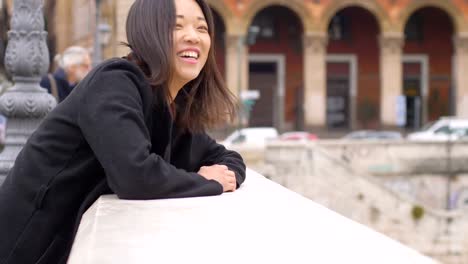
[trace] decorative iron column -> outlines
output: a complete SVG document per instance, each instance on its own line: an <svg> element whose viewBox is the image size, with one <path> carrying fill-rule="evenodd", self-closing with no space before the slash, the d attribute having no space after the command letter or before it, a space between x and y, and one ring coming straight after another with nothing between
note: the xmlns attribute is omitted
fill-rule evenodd
<svg viewBox="0 0 468 264"><path fill-rule="evenodd" d="M43 6L43 0L14 0L12 17L11 22L11 29L8 34L9 41L7 47L5 57L5 67L12 77L14 82L14 86L7 90L0 98L0 112L8 118L6 132L6 144L2 153L0 153L0 184L3 182L4 178L13 165L18 154L26 142L28 138L37 127L43 118L56 106L56 102L55 98L47 93L46 89L41 88L39 84L41 77L45 75L49 67L49 54L46 42L47 33L44 29Z"/></svg>

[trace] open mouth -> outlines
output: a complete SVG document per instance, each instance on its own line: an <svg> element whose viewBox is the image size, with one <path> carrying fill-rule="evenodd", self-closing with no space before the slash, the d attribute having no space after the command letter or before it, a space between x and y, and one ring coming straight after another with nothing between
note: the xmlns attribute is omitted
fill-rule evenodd
<svg viewBox="0 0 468 264"><path fill-rule="evenodd" d="M198 59L199 57L199 53L194 51L183 51L176 54L180 57L190 59Z"/></svg>

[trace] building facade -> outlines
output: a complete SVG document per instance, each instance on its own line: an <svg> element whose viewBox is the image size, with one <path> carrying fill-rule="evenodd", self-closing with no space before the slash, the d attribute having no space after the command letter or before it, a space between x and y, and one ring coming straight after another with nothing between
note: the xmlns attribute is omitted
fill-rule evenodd
<svg viewBox="0 0 468 264"><path fill-rule="evenodd" d="M208 0L215 14L217 60L230 90L239 95L248 90L258 90L260 95L251 112L249 126L274 126L282 130L318 128L337 131L364 128L400 127L412 130L442 116L454 115L468 119L468 2L460 0L222 0ZM72 44L81 44L91 47L95 28L95 0L81 0L73 1L57 0L56 20L57 46L59 51ZM133 0L102 0L101 20L111 25L112 33L111 43L104 47L105 57L125 55L128 51L120 42L125 41L125 23L126 15Z"/></svg>

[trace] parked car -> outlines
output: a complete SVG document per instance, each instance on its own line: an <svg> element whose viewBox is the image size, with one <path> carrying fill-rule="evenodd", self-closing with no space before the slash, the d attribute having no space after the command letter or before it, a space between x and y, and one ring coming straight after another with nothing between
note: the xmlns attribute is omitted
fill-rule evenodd
<svg viewBox="0 0 468 264"><path fill-rule="evenodd" d="M282 134L279 136L279 140L288 141L314 141L318 139L317 135L308 132L302 131L289 131L291 132L286 132Z"/></svg>
<svg viewBox="0 0 468 264"><path fill-rule="evenodd" d="M408 140L423 141L443 141L460 139L468 136L468 119L461 119L453 117L443 117L434 122L427 124L422 130L408 134L407 137Z"/></svg>
<svg viewBox="0 0 468 264"><path fill-rule="evenodd" d="M239 129L235 131L231 134L224 140L219 143L223 144L227 148L239 146L260 147L264 147L267 140L274 139L278 137L278 132L275 128L271 127L255 127L251 128L247 128Z"/></svg>
<svg viewBox="0 0 468 264"><path fill-rule="evenodd" d="M397 131L387 131L367 130L357 130L359 131L354 131L344 136L343 139L350 140L380 140L401 139L403 138L401 133Z"/></svg>

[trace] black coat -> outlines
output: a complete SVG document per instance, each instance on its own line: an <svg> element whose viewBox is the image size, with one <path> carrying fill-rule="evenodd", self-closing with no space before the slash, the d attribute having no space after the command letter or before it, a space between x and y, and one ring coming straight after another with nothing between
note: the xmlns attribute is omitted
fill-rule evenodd
<svg viewBox="0 0 468 264"><path fill-rule="evenodd" d="M61 68L57 69L52 75L52 76L55 80L55 81L57 88L58 98L58 102L62 102L71 92L75 86L76 85L70 85L66 77L66 75L65 71ZM48 75L47 75L42 78L40 82L40 86L47 89L49 93L53 93L50 91L52 90L50 81Z"/></svg>
<svg viewBox="0 0 468 264"><path fill-rule="evenodd" d="M43 121L39 127L32 135L18 156L0 191L0 263L22 264L35 263L62 263L66 261L82 214L101 194L114 193L121 199L152 199L218 195L223 192L222 186L216 181L206 179L196 173L202 165L225 164L235 172L238 185L245 180L245 166L239 154L227 150L203 133L180 132L173 123L167 106L155 97L142 72L134 64L122 59L113 59L102 64L91 72L74 90L63 103L59 104Z"/></svg>

